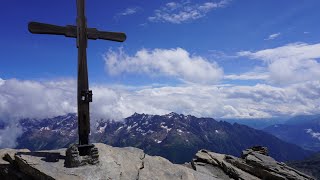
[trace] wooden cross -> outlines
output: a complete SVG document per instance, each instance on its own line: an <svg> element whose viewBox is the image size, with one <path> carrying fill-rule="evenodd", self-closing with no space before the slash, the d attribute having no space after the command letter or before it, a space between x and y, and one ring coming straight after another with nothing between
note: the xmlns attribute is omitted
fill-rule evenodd
<svg viewBox="0 0 320 180"><path fill-rule="evenodd" d="M88 80L87 59L86 51L87 45L87 40L90 39L96 40L97 39L101 39L114 41L121 42L125 41L126 37L125 33L100 31L95 28L87 28L85 13L85 0L77 0L77 26L70 25L64 26L58 26L54 25L35 22L31 22L28 24L28 28L31 33L40 34L65 35L66 37L70 37L77 38L78 58L78 71L77 92L78 114L78 126L79 142L79 146L88 146L89 144L90 123L89 104L92 100L92 92L89 88Z"/></svg>

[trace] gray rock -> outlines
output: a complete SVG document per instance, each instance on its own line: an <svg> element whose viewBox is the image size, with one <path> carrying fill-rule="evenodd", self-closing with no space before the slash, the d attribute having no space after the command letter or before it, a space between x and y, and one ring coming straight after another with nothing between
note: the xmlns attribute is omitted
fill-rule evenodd
<svg viewBox="0 0 320 180"><path fill-rule="evenodd" d="M218 172L218 174L212 174L224 179L232 179L230 178L237 179L253 180L257 180L260 179L246 172L241 169L234 166L226 160L226 155L207 151L208 150L200 150L196 155L194 159L193 160L194 166L195 166L197 170L203 166L203 162L207 163L211 165L212 165L211 172ZM232 156L227 156L227 159L234 158L236 158Z"/></svg>
<svg viewBox="0 0 320 180"><path fill-rule="evenodd" d="M173 164L166 159L158 156L151 156L147 155L141 150L133 147L119 148L98 143L94 145L99 149L99 163L94 165L87 165L71 168L65 168L66 153L66 149L62 149L46 151L31 152L27 150L18 150L6 149L0 150L0 179L74 179L97 179L130 180L134 179L145 180L173 180L177 179L192 180L228 180L232 179L247 180L258 180L262 179L269 180L292 180L296 179L301 180L311 180L314 179L294 169L287 166L286 164L277 162L271 157L267 156L267 149L262 147L256 147L245 150L241 158L223 154L216 153L205 150L201 150L197 152L194 159L189 163L182 165Z"/></svg>
<svg viewBox="0 0 320 180"><path fill-rule="evenodd" d="M243 151L242 150L242 154L241 157L244 158L249 154L253 152L254 152L264 155L268 156L268 151L267 147L259 146L254 146L252 147L247 149Z"/></svg>
<svg viewBox="0 0 320 180"><path fill-rule="evenodd" d="M1 149L0 152L0 165L3 165L12 163L14 161L14 157L15 153L20 152L30 152L30 150L26 149L14 149L4 148L6 149Z"/></svg>
<svg viewBox="0 0 320 180"><path fill-rule="evenodd" d="M161 157L147 155L140 149L130 147L126 148L118 148L99 143L94 145L99 149L100 159L100 163L96 165L90 165L73 168L65 168L64 163L65 149L61 149L52 151L43 151L35 153L18 153L15 157L18 166L20 170L36 179L116 179L114 180L121 179L125 180L138 179L148 180L159 179L183 179L192 180L196 179L211 180L219 179L180 165L173 164L169 161ZM59 157L57 162L47 162L46 157L51 154L59 155L55 158Z"/></svg>
<svg viewBox="0 0 320 180"><path fill-rule="evenodd" d="M262 179L279 180L295 179L300 180L309 180L313 179L313 178L287 166L286 164L277 162L271 157L267 155L267 149L262 147L257 147L245 150L242 155L242 158L238 158L233 156L221 154L216 153L205 150L200 150L195 156L193 160L193 168L209 175L213 172L215 175L219 174L217 168L221 170L231 178L237 179L252 180ZM215 171L211 170L208 170L208 164L212 165L212 167L216 169ZM225 179L226 177L221 176L221 174L217 177ZM205 171L203 167L206 167Z"/></svg>
<svg viewBox="0 0 320 180"><path fill-rule="evenodd" d="M27 149L10 149L6 148L8 149L0 149L0 179L2 180L6 180L6 179L10 180L21 179L30 179L32 178L23 173L16 169L14 163L15 159L14 157L15 153L20 152L31 152Z"/></svg>
<svg viewBox="0 0 320 180"><path fill-rule="evenodd" d="M296 170L291 168L284 163L280 163L276 161L271 157L266 155L264 155L256 151L252 151L244 158L247 164L248 164L255 168L249 172L256 175L261 178L280 179L313 179L313 178L302 173Z"/></svg>

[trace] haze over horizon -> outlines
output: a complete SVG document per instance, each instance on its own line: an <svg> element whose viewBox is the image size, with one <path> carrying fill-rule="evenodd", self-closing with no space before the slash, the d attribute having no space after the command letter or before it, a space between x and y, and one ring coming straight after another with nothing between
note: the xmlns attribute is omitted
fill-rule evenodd
<svg viewBox="0 0 320 180"><path fill-rule="evenodd" d="M194 115L200 117L227 118L265 118L303 114L320 114L320 25L316 23L320 13L318 9L320 2L316 0L301 1L295 0L276 1L274 0L261 2L250 0L244 3L238 0L196 1L189 0L152 2L148 1L129 1L105 2L94 0L86 2L86 9L88 25L102 30L126 32L128 38L125 43L89 40L88 49L89 83L93 93L93 102L90 107L94 119L105 118L120 119L131 116L134 112L152 114L166 114L172 112ZM12 124L22 118L46 118L76 112L76 80L77 60L76 39L61 36L35 35L28 32L27 25L30 20L61 25L75 24L76 13L75 2L58 0L49 2L32 0L19 2L15 1L7 1L2 4L0 10L4 25L0 30L0 50L2 58L0 65L0 118Z"/></svg>

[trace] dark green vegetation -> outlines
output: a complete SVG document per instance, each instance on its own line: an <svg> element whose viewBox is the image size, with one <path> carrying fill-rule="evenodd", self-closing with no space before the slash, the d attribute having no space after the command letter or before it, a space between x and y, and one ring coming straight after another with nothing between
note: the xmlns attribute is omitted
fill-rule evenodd
<svg viewBox="0 0 320 180"><path fill-rule="evenodd" d="M242 125L236 123L232 125L226 122L218 122L211 118L198 118L189 115L187 116L171 113L163 116L140 114L135 114L127 118L123 122L105 121L100 121L94 125L95 127L91 134L91 138L92 142L103 142L110 145L122 147L127 146L132 146L140 148L150 155L157 155L162 156L176 163L181 163L190 161L196 152L201 149L208 149L215 152L229 154L239 156L242 150L255 145L260 145L268 147L271 156L280 161L299 160L311 155L311 152L303 149L295 145L287 143L265 132ZM21 121L24 132L22 136L18 139L18 148L27 148L32 150L51 149L66 147L71 143L77 142L77 131L76 116L72 114L39 121L31 120L25 120Z"/></svg>

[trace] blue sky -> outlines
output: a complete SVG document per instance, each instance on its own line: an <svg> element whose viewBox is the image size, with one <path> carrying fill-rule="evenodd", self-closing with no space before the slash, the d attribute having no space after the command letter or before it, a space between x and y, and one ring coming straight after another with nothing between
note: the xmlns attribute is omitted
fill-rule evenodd
<svg viewBox="0 0 320 180"><path fill-rule="evenodd" d="M155 114L164 114L172 111L200 116L219 117L256 118L319 113L320 87L320 66L319 61L320 53L320 26L318 22L320 1L316 0L286 0L278 1L274 0L264 1L249 0L245 1L236 0L166 1L105 1L91 0L86 3L86 10L89 27L95 27L101 30L120 31L127 33L127 42L121 43L100 40L94 41L90 40L87 51L88 57L90 85L94 91L93 115L118 119L128 116L135 112ZM35 35L28 32L27 24L30 20L61 25L75 24L76 12L74 1L47 1L31 0L27 1L7 0L0 6L0 16L3 17L0 32L0 52L2 60L0 62L0 98L4 103L0 103L0 116L8 118L34 117L38 118L57 115L75 111L76 103L74 98L77 60L77 52L75 39L49 35ZM31 102L37 105L26 108L26 104ZM12 111L22 111L12 116Z"/></svg>

